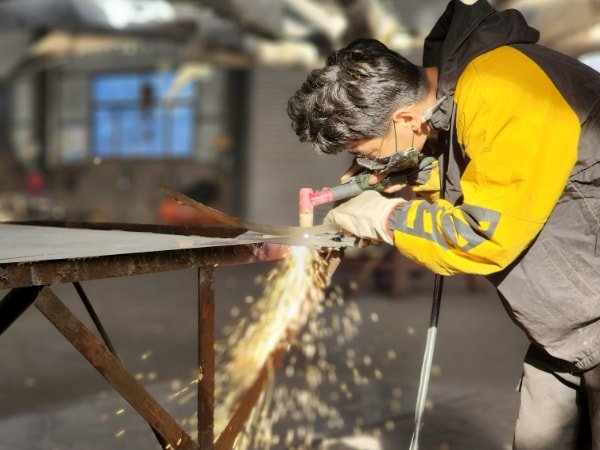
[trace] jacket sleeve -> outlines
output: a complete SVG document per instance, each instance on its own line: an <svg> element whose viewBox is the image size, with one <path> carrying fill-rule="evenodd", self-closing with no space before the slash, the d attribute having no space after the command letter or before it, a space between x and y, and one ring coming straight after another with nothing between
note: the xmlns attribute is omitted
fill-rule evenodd
<svg viewBox="0 0 600 450"><path fill-rule="evenodd" d="M488 274L501 270L517 258L541 230L563 190L576 160L580 125L576 115L548 77L533 61L511 47L501 47L478 57L469 64L459 80L455 95L457 110L456 133L469 161L459 181L464 200L458 206L442 200L431 202L420 199L412 200L395 210L390 218L389 227L393 230L395 245L401 252L438 273L448 275L459 273Z"/></svg>

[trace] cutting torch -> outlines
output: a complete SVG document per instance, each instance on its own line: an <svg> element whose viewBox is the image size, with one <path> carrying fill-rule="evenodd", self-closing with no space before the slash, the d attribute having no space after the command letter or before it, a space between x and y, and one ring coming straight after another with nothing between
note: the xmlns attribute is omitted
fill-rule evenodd
<svg viewBox="0 0 600 450"><path fill-rule="evenodd" d="M389 175L376 184L369 184L368 181L373 172L366 171L352 177L346 182L334 187L315 191L311 188L301 188L299 192L299 208L300 226L306 226L313 223L314 207L320 205L331 203L348 199L354 197L367 190L375 190L381 192L393 185L406 184L408 175L404 172L393 173Z"/></svg>

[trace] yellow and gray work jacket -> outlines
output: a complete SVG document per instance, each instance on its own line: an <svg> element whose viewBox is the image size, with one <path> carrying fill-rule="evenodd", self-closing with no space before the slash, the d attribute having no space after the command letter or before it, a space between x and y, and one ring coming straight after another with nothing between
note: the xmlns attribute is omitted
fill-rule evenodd
<svg viewBox="0 0 600 450"><path fill-rule="evenodd" d="M441 197L417 198L399 207L389 219L396 246L404 254L442 275L461 273L486 275L497 288L509 314L533 341L553 356L569 363L573 370L585 370L600 362L600 74L580 62L536 44L540 33L527 25L519 12L512 10L497 12L483 0L469 6L453 0L425 41L424 66L439 67L438 97L447 96L440 112L432 118L432 125L438 129L442 152L439 163L444 185ZM432 191L431 183L420 190Z"/></svg>

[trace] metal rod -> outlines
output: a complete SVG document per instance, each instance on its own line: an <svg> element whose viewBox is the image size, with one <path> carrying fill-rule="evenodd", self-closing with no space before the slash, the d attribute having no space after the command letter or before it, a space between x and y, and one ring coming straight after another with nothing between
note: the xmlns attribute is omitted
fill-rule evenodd
<svg viewBox="0 0 600 450"><path fill-rule="evenodd" d="M120 358L105 329L93 307L87 295L83 289L80 283L76 281L73 284L89 315L97 329L103 341L106 346L115 357Z"/></svg>
<svg viewBox="0 0 600 450"><path fill-rule="evenodd" d="M38 295L38 294L42 287L38 286L39 287L28 287L12 289L0 302L0 336L33 304Z"/></svg>
<svg viewBox="0 0 600 450"><path fill-rule="evenodd" d="M114 356L122 362L115 348L98 316L82 286L79 282L74 282L73 284L89 315L102 338L105 345ZM151 428L157 440L163 449L168 448L168 442L160 435L156 429L151 426Z"/></svg>
<svg viewBox="0 0 600 450"><path fill-rule="evenodd" d="M420 433L422 426L422 421L428 390L431 372L432 363L435 347L439 317L444 278L440 275L435 276L433 299L431 312L430 323L427 334L426 344L421 371L415 409L414 427L409 450L418 450Z"/></svg>
<svg viewBox="0 0 600 450"><path fill-rule="evenodd" d="M214 448L214 387L215 365L215 352L214 348L215 338L215 311L214 266L198 268L198 281L199 285L198 296L198 402L198 442L201 450L209 450Z"/></svg>
<svg viewBox="0 0 600 450"><path fill-rule="evenodd" d="M35 303L36 307L58 330L96 369L146 421L150 426L156 430L173 449L197 450L198 446L191 438L166 411L125 368L123 365L67 307L47 286L40 293Z"/></svg>

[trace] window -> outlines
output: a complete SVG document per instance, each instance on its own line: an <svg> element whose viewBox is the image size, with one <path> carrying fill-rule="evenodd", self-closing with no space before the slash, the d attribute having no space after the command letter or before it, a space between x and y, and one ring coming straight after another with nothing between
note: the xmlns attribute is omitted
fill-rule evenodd
<svg viewBox="0 0 600 450"><path fill-rule="evenodd" d="M196 85L191 83L180 90L175 98L166 105L161 102L174 77L173 73L160 73L135 73L101 74L94 77L92 83L92 147L94 155L104 158L138 157L143 158L176 157L189 157L193 154L195 138L195 119L197 91Z"/></svg>

